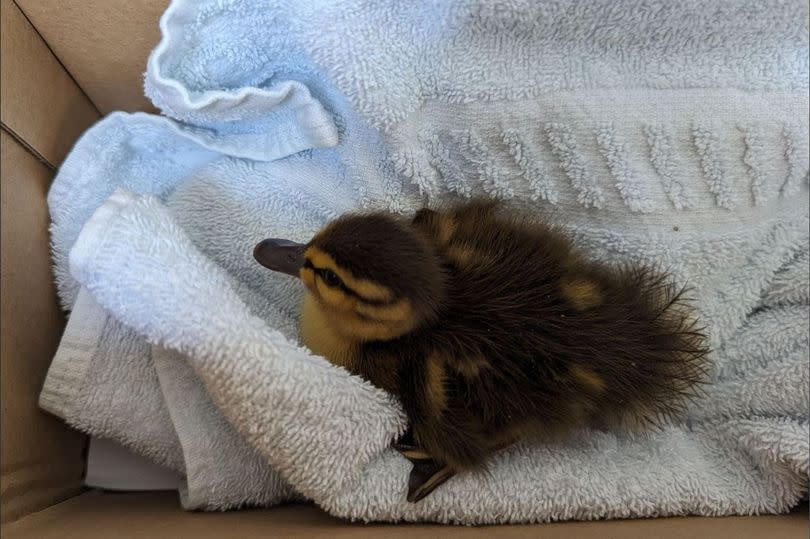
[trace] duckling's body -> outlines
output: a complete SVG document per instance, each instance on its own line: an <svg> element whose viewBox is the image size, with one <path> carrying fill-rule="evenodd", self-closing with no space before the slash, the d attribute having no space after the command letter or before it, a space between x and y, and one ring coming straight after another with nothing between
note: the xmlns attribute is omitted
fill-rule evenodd
<svg viewBox="0 0 810 539"><path fill-rule="evenodd" d="M493 451L526 436L556 435L575 428L641 427L675 415L705 371L705 340L676 290L663 277L642 268L613 269L585 259L564 235L548 226L516 217L490 201L475 201L442 211L422 210L410 221L383 215L346 217L328 226L306 246L300 276L308 288L301 315L302 339L312 350L398 397L410 419L415 452L443 466L442 482L454 472L480 468ZM415 498L425 495L441 482L434 483Z"/></svg>

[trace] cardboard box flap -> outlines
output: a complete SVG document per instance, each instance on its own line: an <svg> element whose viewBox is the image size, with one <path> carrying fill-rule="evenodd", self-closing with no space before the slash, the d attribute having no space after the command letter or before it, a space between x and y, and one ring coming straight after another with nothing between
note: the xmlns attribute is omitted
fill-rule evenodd
<svg viewBox="0 0 810 539"><path fill-rule="evenodd" d="M1 445L0 520L5 521L14 519L75 494L80 490L83 467L84 436L39 409L37 399L47 370L64 326L64 317L58 305L50 267L51 263L48 241L48 214L45 197L53 173L6 133L0 135L0 222L0 257L2 268L0 275L0 397L2 404L0 419L3 441Z"/></svg>
<svg viewBox="0 0 810 539"><path fill-rule="evenodd" d="M160 16L169 4L169 0L144 0L133 2L115 0L58 2L58 15L55 15L56 2L37 0L17 0L17 4L31 21L60 60L104 115L115 110L134 111L153 111L151 104L143 94L143 76L149 54L159 41L160 35L158 23Z"/></svg>
<svg viewBox="0 0 810 539"><path fill-rule="evenodd" d="M2 96L0 114L4 127L53 167L58 166L78 136L100 117L98 111L56 59L42 39L14 2L10 0L2 0L0 38L1 42Z"/></svg>

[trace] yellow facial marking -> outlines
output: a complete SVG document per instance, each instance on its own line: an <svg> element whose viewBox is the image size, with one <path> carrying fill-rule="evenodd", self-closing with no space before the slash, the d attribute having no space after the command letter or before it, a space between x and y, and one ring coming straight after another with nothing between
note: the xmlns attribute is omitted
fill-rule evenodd
<svg viewBox="0 0 810 539"><path fill-rule="evenodd" d="M362 341L389 340L396 338L406 333L412 329L411 321L399 322L371 321L359 317L353 313L338 314L334 318L334 323L341 333L349 335L356 340Z"/></svg>
<svg viewBox="0 0 810 539"><path fill-rule="evenodd" d="M602 294L597 284L590 280L577 277L566 281L562 285L562 292L577 310L587 310L601 303L602 299Z"/></svg>
<svg viewBox="0 0 810 539"><path fill-rule="evenodd" d="M393 292L386 287L365 279L356 278L348 271L338 266L332 257L317 247L313 246L308 248L305 252L305 257L317 268L329 269L335 272L341 279L346 286L364 298L375 301L391 301L394 297Z"/></svg>
<svg viewBox="0 0 810 539"><path fill-rule="evenodd" d="M387 288L367 280L356 278L348 271L339 267L331 256L316 247L309 247L304 254L308 260L317 270L305 267L300 270L299 276L306 285L316 304L313 308L319 308L323 319L328 321L331 331L355 342L394 339L410 331L416 326L418 320L410 299L402 298L394 301L394 294ZM346 287L330 287L319 274L317 269L328 269L336 273ZM369 303L369 301L388 302L380 305Z"/></svg>
<svg viewBox="0 0 810 539"><path fill-rule="evenodd" d="M299 271L299 277L306 286L311 289L315 288L315 274L312 269L303 267Z"/></svg>
<svg viewBox="0 0 810 539"><path fill-rule="evenodd" d="M382 305L372 305L359 302L355 305L355 311L360 314L378 321L393 322L406 322L412 320L414 316L412 305L410 300L405 297L393 303Z"/></svg>
<svg viewBox="0 0 810 539"><path fill-rule="evenodd" d="M438 354L432 353L426 360L426 377L424 381L425 387L425 395L429 409L435 416L439 416L445 410L447 403L447 397L445 387L445 372L442 358Z"/></svg>
<svg viewBox="0 0 810 539"><path fill-rule="evenodd" d="M324 357L332 363L343 367L352 372L357 354L357 347L354 341L338 333L329 322L327 313L322 310L314 296L309 292L305 294L300 316L301 334L302 342L314 353Z"/></svg>
<svg viewBox="0 0 810 539"><path fill-rule="evenodd" d="M569 368L571 374L577 382L588 390L593 392L600 393L604 392L606 388L604 380L591 370L584 367L574 365Z"/></svg>
<svg viewBox="0 0 810 539"><path fill-rule="evenodd" d="M353 307L355 302L354 298L349 297L345 292L339 289L327 286L318 276L316 276L315 283L315 289L320 299L333 308L342 311L348 311Z"/></svg>

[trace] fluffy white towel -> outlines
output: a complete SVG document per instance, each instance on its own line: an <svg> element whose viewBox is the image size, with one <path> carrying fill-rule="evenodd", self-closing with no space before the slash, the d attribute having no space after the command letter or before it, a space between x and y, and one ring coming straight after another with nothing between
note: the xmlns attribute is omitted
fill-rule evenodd
<svg viewBox="0 0 810 539"><path fill-rule="evenodd" d="M70 306L84 285L112 319L92 360L56 359L41 398L48 408L85 431L114 438L185 473L184 504L189 508L221 509L305 496L336 515L367 520L427 520L472 523L786 511L806 494L808 485L808 180L808 5L803 2L565 2L362 3L355 0L324 3L174 1L160 22L164 37L148 62L147 93L170 118L113 114L86 133L71 153L49 194L57 278L64 304ZM684 422L640 440L584 431L565 443L513 447L493 461L491 475L460 475L416 505L404 501L409 464L388 446L406 425L402 411L388 395L296 345L295 315L301 290L294 280L265 271L250 256L255 241L272 236L306 241L326 220L351 209L376 208L410 211L429 201L487 191L557 217L596 255L606 260L633 258L662 263L695 288L700 313L711 329L716 381Z"/></svg>

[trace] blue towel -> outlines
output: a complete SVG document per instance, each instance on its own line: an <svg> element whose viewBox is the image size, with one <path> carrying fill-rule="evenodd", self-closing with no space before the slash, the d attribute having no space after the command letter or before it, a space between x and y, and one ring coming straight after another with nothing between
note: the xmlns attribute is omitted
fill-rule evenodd
<svg viewBox="0 0 810 539"><path fill-rule="evenodd" d="M96 332L54 359L40 404L90 434L112 438L183 474L182 502L188 509L226 509L309 498L334 515L361 520L502 523L693 514L717 515L785 512L808 493L810 389L808 123L808 4L802 1L598 1L328 2L174 0L161 20L162 40L149 59L145 90L165 116L113 113L84 134L62 167L49 195L57 282L64 307L94 314ZM678 282L691 285L701 317L710 327L714 381L683 421L642 437L584 431L564 441L517 445L496 456L488 474L459 474L417 505L404 501L409 464L389 447L406 426L402 409L391 396L298 346L296 316L302 290L296 280L264 270L250 257L254 243L268 236L306 241L323 223L349 210L413 211L424 204L486 192L558 220L595 256L607 261L644 260L668 266Z"/></svg>

